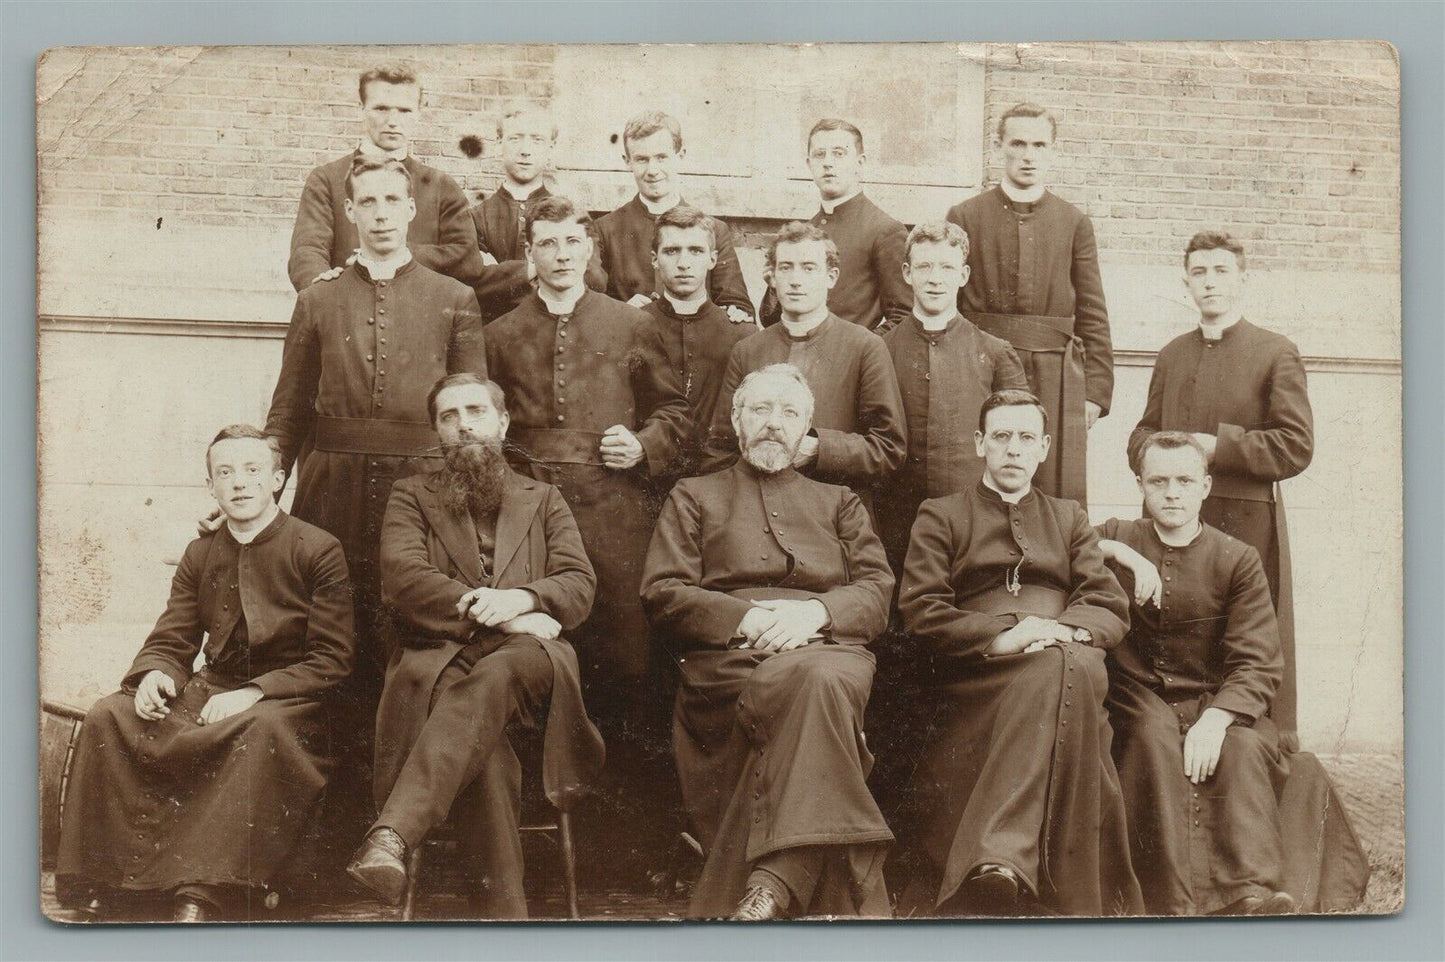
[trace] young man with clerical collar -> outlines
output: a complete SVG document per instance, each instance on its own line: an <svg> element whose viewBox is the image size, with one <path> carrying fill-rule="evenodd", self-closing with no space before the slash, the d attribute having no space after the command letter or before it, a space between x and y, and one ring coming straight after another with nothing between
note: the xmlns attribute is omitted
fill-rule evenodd
<svg viewBox="0 0 1445 962"><path fill-rule="evenodd" d="M717 260L714 238L705 213L681 203L658 216L653 242L653 261L662 294L643 309L652 318L674 370L682 384L692 412L693 432L668 474L672 477L696 474L707 435L718 408L726 366L733 346L758 331L756 324L738 324L710 298L706 284L707 275Z"/></svg>
<svg viewBox="0 0 1445 962"><path fill-rule="evenodd" d="M1138 913L1143 904L1132 870L1124 805L1111 753L1104 652L1120 643L1128 627L1128 599L1108 568L1085 510L1071 499L1055 499L1033 488L1032 479L1051 451L1045 411L1033 394L1012 390L993 393L980 408L975 444L986 465L980 482L965 491L923 503L913 530L898 606L926 661L936 728L916 774L909 823L921 826L910 842L914 881L904 899L908 910L941 915L1057 914L1090 916Z"/></svg>
<svg viewBox="0 0 1445 962"><path fill-rule="evenodd" d="M767 278L782 308L781 322L736 344L731 352L721 391L729 398L747 374L776 363L788 363L802 371L815 398L813 427L800 443L794 466L811 478L850 486L868 506L872 501L871 487L885 480L902 465L906 450L905 417L891 358L881 338L831 312L827 295L839 278L838 248L820 227L794 221L782 228L767 251ZM738 445L728 411L720 406L714 416L703 463L704 472L719 470L738 459Z"/></svg>
<svg viewBox="0 0 1445 962"><path fill-rule="evenodd" d="M671 815L665 798L638 786L671 783L661 682L639 598L641 569L657 512L650 481L667 470L692 432L688 401L652 319L642 311L586 288L582 278L593 247L590 216L569 199L554 195L527 206L526 221L527 255L536 267L537 290L487 329L487 369L510 399L509 449L519 472L558 486L572 510L598 579L597 602L590 617L572 636L581 662L583 691L607 742L609 762L599 794L609 829L629 843L602 869L639 876L650 870L676 836L665 828Z"/></svg>
<svg viewBox="0 0 1445 962"><path fill-rule="evenodd" d="M489 322L512 310L535 286L535 271L525 255L522 232L526 203L554 195L549 183L558 131L555 121L548 109L536 104L514 104L505 109L496 125L503 169L503 181L491 195L469 209L484 263L488 266L475 288L484 321ZM606 290L606 277L595 251L585 278L588 286L595 290Z"/></svg>
<svg viewBox="0 0 1445 962"><path fill-rule="evenodd" d="M482 324L471 288L421 265L406 243L416 210L409 169L396 160L359 158L346 177L345 213L357 231L360 255L334 278L313 284L299 294L287 333L265 432L279 442L286 471L296 470L293 515L331 533L342 542L356 587L358 662L345 694L360 723L346 729L362 759L346 769L348 778L363 770L371 754L368 738L388 654L382 634L378 556L386 498L394 481L440 460L425 408L427 392L441 375L463 371L486 374Z"/></svg>
<svg viewBox="0 0 1445 962"><path fill-rule="evenodd" d="M998 124L998 142L1005 163L1000 185L950 209L946 219L964 228L971 245L969 261L973 282L960 292L960 311L982 329L1012 343L1024 365L1033 391L1045 404L1054 435L1054 457L1037 479L1041 491L1087 503L1087 432L1110 408L1114 379L1111 335L1093 227L1085 213L1047 190L1047 178L1055 147L1058 121L1042 106L1022 102L1005 111Z"/></svg>
<svg viewBox="0 0 1445 962"><path fill-rule="evenodd" d="M881 334L907 317L913 296L900 273L907 228L882 210L863 193L862 178L867 165L862 132L854 125L842 119L826 118L815 123L807 138L807 166L819 192L820 208L810 221L831 239L838 250L839 276L828 296L829 310L844 319ZM764 302L763 323L776 324L780 315L775 298Z"/></svg>
<svg viewBox="0 0 1445 962"><path fill-rule="evenodd" d="M596 232L602 267L607 276L609 296L641 308L661 292L652 262L651 243L658 216L683 202L680 181L681 165L686 156L679 120L658 111L648 111L630 119L623 130L624 158L639 190L632 200L596 221ZM752 323L755 314L728 226L720 220L709 216L708 221L717 258L707 277L708 296L738 323Z"/></svg>
<svg viewBox="0 0 1445 962"><path fill-rule="evenodd" d="M1272 711L1285 667L1268 582L1257 550L1202 521L1201 510L1213 487L1204 446L1188 432L1157 432L1140 445L1138 483L1144 499L1144 517L1133 521L1110 520L1098 527L1102 548L1132 599L1130 633L1108 657L1113 748L1129 818L1133 863L1150 915L1263 915L1348 909L1363 896L1369 868L1340 803L1321 771L1316 792L1302 790L1317 764L1312 757L1283 751Z"/></svg>
<svg viewBox="0 0 1445 962"><path fill-rule="evenodd" d="M403 64L373 67L361 74L358 86L364 135L355 151L312 170L306 181L292 233L288 273L298 293L319 280L333 276L362 252L356 228L346 212L348 174L357 160L393 160L405 166L411 179L416 212L408 240L413 254L422 265L472 286L483 276L483 265L464 193L451 177L410 155L410 140L421 110L422 88L414 72Z"/></svg>
<svg viewBox="0 0 1445 962"><path fill-rule="evenodd" d="M1204 231L1192 236L1184 254L1185 284L1200 313L1199 326L1165 344L1156 361L1143 414L1129 441L1129 463L1137 475L1143 442L1157 430L1183 431L1193 434L1210 459L1213 486L1200 511L1205 522L1254 547L1259 552L1275 605L1284 660L1284 676L1271 713L1287 748L1297 748L1296 725L1297 706L1292 581L1288 534L1279 482L1300 474L1312 460L1314 444L1313 421L1303 361L1295 344L1286 337L1253 324L1243 316L1247 279L1244 246L1224 232Z"/></svg>
<svg viewBox="0 0 1445 962"><path fill-rule="evenodd" d="M328 696L351 670L354 651L352 600L346 559L336 538L279 510L274 499L284 481L279 447L254 427L233 424L219 432L207 450L207 484L223 522L191 542L180 559L167 605L122 682L122 691L94 703L80 730L70 777L56 868L56 891L63 904L96 905L101 920L128 896L168 895L173 905L165 917L181 923L245 917L246 889L267 884L285 864L320 801L331 769Z"/></svg>
<svg viewBox="0 0 1445 962"><path fill-rule="evenodd" d="M550 803L565 812L586 795L603 762L602 740L583 709L576 655L560 632L577 628L591 608L596 581L573 518L557 488L512 472L502 450L509 421L502 389L479 375L463 372L441 378L428 394L428 409L443 450L444 464L437 472L402 479L391 491L381 549L383 587L397 644L376 719L375 798L380 812L347 871L391 905L401 901L408 881L408 856L444 818L460 829L462 853L469 868L469 906L474 918L526 918L520 826L520 766L512 733L545 725L541 783Z"/></svg>
<svg viewBox="0 0 1445 962"><path fill-rule="evenodd" d="M881 536L896 571L901 572L910 529L921 501L969 489L982 478L984 464L971 437L980 406L993 391L1027 388L1027 378L1017 355L1006 341L983 332L958 310L958 293L970 280L968 236L953 223L918 224L908 235L901 273L913 292L912 313L883 337L894 365L907 419L908 455L888 494L877 506Z"/></svg>
<svg viewBox="0 0 1445 962"><path fill-rule="evenodd" d="M865 782L873 759L864 746L863 720L876 665L867 647L886 627L893 579L859 498L845 487L820 483L798 474L794 467L814 407L808 384L797 369L781 363L751 373L731 396L730 411L742 459L719 473L680 480L672 490L652 538L643 578L643 600L659 636L671 649L681 676L674 711L673 743L685 807L708 855L688 910L689 916L753 921L815 915L888 916L891 911L881 868L893 836Z"/></svg>

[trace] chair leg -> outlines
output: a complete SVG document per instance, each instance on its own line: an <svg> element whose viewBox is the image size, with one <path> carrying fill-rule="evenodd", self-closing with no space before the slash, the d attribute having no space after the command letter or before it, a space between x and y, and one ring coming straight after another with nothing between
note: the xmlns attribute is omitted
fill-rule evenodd
<svg viewBox="0 0 1445 962"><path fill-rule="evenodd" d="M403 900L402 913L402 921L412 921L414 917L417 889L422 866L422 851L426 841L422 841L407 855L407 877Z"/></svg>
<svg viewBox="0 0 1445 962"><path fill-rule="evenodd" d="M569 812L559 812L558 825L564 873L564 882L568 904L569 918L580 919L576 877L575 853Z"/></svg>

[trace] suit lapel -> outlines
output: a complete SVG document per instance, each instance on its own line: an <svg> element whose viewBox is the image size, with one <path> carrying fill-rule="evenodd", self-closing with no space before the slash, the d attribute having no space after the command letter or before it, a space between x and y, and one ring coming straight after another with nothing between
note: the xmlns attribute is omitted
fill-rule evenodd
<svg viewBox="0 0 1445 962"><path fill-rule="evenodd" d="M481 568L475 524L468 511L464 511L458 515L450 511L444 504L435 478L431 478L423 487L422 509L432 529L438 536L465 583L474 586L481 586Z"/></svg>
<svg viewBox="0 0 1445 962"><path fill-rule="evenodd" d="M509 471L506 489L500 506L496 530L495 560L492 570L498 575L506 569L527 537L531 522L539 507L544 489L536 482Z"/></svg>

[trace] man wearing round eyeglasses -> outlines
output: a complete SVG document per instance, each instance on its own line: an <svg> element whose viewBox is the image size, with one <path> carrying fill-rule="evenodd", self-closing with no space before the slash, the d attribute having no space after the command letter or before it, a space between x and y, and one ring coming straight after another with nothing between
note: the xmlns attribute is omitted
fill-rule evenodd
<svg viewBox="0 0 1445 962"><path fill-rule="evenodd" d="M912 843L914 884L900 909L947 915L1060 914L1090 916L1139 912L1143 903L1131 867L1123 801L1110 751L1112 734L1103 704L1108 685L1103 651L1118 644L1128 628L1128 599L1107 566L1087 514L1075 501L1046 496L1032 488L1033 476L1051 453L1045 412L1035 395L1009 389L991 394L981 406L975 446L986 465L981 482L965 491L924 502L913 530L898 604L905 623L927 658L936 734L918 770L909 817L922 826Z"/></svg>

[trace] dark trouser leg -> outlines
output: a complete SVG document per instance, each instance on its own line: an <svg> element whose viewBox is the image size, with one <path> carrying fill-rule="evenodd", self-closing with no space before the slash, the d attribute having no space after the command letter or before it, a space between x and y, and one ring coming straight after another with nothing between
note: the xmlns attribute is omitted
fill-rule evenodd
<svg viewBox="0 0 1445 962"><path fill-rule="evenodd" d="M1282 890L1284 860L1278 799L1287 771L1282 759L1274 726L1264 719L1258 729L1237 724L1227 730L1214 776L1195 788L1205 804L1198 807L1201 815L1206 806L1210 808L1207 824L1196 815L1195 825L1209 830L1211 898L1200 906L1204 912L1216 911L1241 898Z"/></svg>
<svg viewBox="0 0 1445 962"><path fill-rule="evenodd" d="M815 889L824 870L830 847L826 846L804 846L771 853L760 858L753 869L753 875L763 874L769 877L775 889L787 894L787 908L793 914L805 914L812 900Z"/></svg>
<svg viewBox="0 0 1445 962"><path fill-rule="evenodd" d="M411 846L418 844L432 827L444 820L459 792L481 774L490 755L505 739L505 726L514 719L530 719L549 694L552 676L550 660L536 639L517 635L494 652L468 665L467 654L476 648L464 649L442 674L434 691L431 712L374 826L390 827Z"/></svg>
<svg viewBox="0 0 1445 962"><path fill-rule="evenodd" d="M524 889L524 859L519 829L521 822L521 765L509 739L503 738L488 756L478 776L457 796L452 808L452 820L460 835L462 853L468 866L472 885L470 910L481 919L525 919L528 913Z"/></svg>

